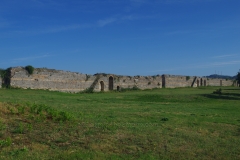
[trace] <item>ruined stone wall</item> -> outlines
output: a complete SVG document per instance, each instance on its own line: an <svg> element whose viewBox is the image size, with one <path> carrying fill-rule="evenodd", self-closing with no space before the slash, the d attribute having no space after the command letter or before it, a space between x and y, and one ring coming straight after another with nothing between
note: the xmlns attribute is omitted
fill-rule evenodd
<svg viewBox="0 0 240 160"><path fill-rule="evenodd" d="M109 77L112 77L113 79L113 90L117 90L123 88L130 88L137 87L140 89L147 89L158 88L162 88L162 77L160 76L126 76L108 75L104 75L106 76L101 76L101 77L98 81L98 85L96 85L95 90L96 91L101 91L101 83L105 84L104 85L104 91L109 91Z"/></svg>
<svg viewBox="0 0 240 160"><path fill-rule="evenodd" d="M239 87L239 85L237 81L234 81L233 84L233 86L238 87Z"/></svg>
<svg viewBox="0 0 240 160"><path fill-rule="evenodd" d="M116 80L116 86L119 86L125 88L131 88L136 86L137 87L141 89L147 89L158 88L162 88L162 77L160 76L139 76L129 77L123 76L125 77L120 77L119 80Z"/></svg>
<svg viewBox="0 0 240 160"><path fill-rule="evenodd" d="M33 74L29 75L27 71L23 68L22 67L18 67L16 68L12 68L11 73L11 81L10 85L13 87L17 87L27 89L27 88L36 89L46 89L54 91L71 92L77 92L85 90L87 88L89 88L95 79L95 76L88 75L84 74L70 72L54 70L46 69L38 69L40 68L35 69Z"/></svg>
<svg viewBox="0 0 240 160"><path fill-rule="evenodd" d="M191 86L193 82L195 77L183 76L166 75L163 75L163 78L165 82L165 85L162 85L166 88L170 88L183 87L191 87ZM196 81L193 86L193 87L197 87Z"/></svg>
<svg viewBox="0 0 240 160"><path fill-rule="evenodd" d="M197 83L199 87L202 86L230 86L234 85L232 80L222 79L215 78L217 79L210 78L200 78L200 76L197 80Z"/></svg>
<svg viewBox="0 0 240 160"><path fill-rule="evenodd" d="M181 76L163 75L163 76L165 79L165 87L168 88L185 87L191 87L210 86L231 86L233 85L233 81L232 80L220 79L216 79L201 77L197 77ZM196 77L196 81L195 79Z"/></svg>
<svg viewBox="0 0 240 160"><path fill-rule="evenodd" d="M171 75L143 76L121 76L110 74L103 74L89 75L78 73L63 71L41 68L36 68L33 74L29 75L25 68L21 67L16 67L11 69L11 78L10 85L13 87L17 87L27 89L27 88L34 89L47 89L53 91L70 92L74 93L82 91L92 87L93 90L97 92L102 91L117 90L121 90L121 88L130 88L137 87L140 89L144 89L161 88L163 87L168 88L184 87L215 86L231 86L233 83L233 81L224 79L210 79L202 77L176 76Z"/></svg>
<svg viewBox="0 0 240 160"><path fill-rule="evenodd" d="M141 89L147 89L158 88L162 88L162 77L160 76L147 76L143 77L139 77L136 81L135 79L136 83L136 86Z"/></svg>
<svg viewBox="0 0 240 160"><path fill-rule="evenodd" d="M0 84L2 84L2 78L0 76ZM2 85L0 85L0 88L2 88Z"/></svg>
<svg viewBox="0 0 240 160"><path fill-rule="evenodd" d="M208 79L207 82L208 82L208 86L229 86L233 85L233 81L224 79Z"/></svg>

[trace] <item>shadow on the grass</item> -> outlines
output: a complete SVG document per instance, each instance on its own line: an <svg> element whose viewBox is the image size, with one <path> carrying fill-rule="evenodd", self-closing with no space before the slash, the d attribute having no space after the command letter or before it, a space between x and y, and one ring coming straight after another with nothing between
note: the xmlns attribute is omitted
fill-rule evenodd
<svg viewBox="0 0 240 160"><path fill-rule="evenodd" d="M236 91L240 90L240 86L239 88L235 88L227 89L222 89L225 90Z"/></svg>
<svg viewBox="0 0 240 160"><path fill-rule="evenodd" d="M211 93L213 94L205 94L201 95L207 98L216 99L233 100L240 100L240 93L229 93L215 94Z"/></svg>

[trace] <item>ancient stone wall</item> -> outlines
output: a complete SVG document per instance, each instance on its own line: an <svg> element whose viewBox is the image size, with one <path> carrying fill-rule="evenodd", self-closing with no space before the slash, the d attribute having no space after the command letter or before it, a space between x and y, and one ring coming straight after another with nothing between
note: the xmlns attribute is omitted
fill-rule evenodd
<svg viewBox="0 0 240 160"><path fill-rule="evenodd" d="M163 87L168 88L184 87L191 87L192 84L195 78L196 77L184 76L180 76L168 75L164 75L162 76L165 83L163 86ZM196 81L193 85L193 87L197 87Z"/></svg>
<svg viewBox="0 0 240 160"><path fill-rule="evenodd" d="M128 77L124 76L126 77L121 77L116 83L116 85L121 86L124 88L131 88L136 86L137 87L141 89L147 89L158 88L162 88L162 77L160 76L140 76Z"/></svg>
<svg viewBox="0 0 240 160"><path fill-rule="evenodd" d="M215 78L217 79L209 78L198 78L197 81L197 86L230 86L234 85L233 81L231 80L223 79Z"/></svg>
<svg viewBox="0 0 240 160"><path fill-rule="evenodd" d="M77 92L82 91L91 86L91 85L95 79L95 76L77 73L62 71L46 69L38 69L40 68L35 69L33 74L29 75L27 71L23 68L22 67L18 67L16 68L12 68L11 73L11 81L10 85L13 87L18 87L26 89L28 88L35 89L46 89L54 91L71 92Z"/></svg>
<svg viewBox="0 0 240 160"><path fill-rule="evenodd" d="M27 88L34 89L47 89L53 91L70 92L74 93L86 90L90 88L96 92L103 91L116 90L120 90L124 88L131 88L136 87L140 89L145 89L160 88L165 87L165 88L188 87L211 86L231 86L233 83L233 81L224 79L210 79L202 77L176 76L171 75L143 76L122 76L110 74L102 74L90 75L78 73L41 68L36 68L31 76L23 67L16 67L11 69L11 74L10 85L13 87L17 87L27 89Z"/></svg>
<svg viewBox="0 0 240 160"><path fill-rule="evenodd" d="M101 91L103 87L104 92L105 91L109 91L110 79L111 76L113 79L113 90L119 90L123 88L131 88L136 87L140 89L147 89L158 88L162 88L162 77L160 76L126 76L108 75L104 75L106 76L101 76L101 77L98 82L100 83L97 85L96 86L95 91ZM104 84L104 86L101 85Z"/></svg>
<svg viewBox="0 0 240 160"><path fill-rule="evenodd" d="M238 87L239 87L239 85L237 81L234 81L233 84L233 86Z"/></svg>

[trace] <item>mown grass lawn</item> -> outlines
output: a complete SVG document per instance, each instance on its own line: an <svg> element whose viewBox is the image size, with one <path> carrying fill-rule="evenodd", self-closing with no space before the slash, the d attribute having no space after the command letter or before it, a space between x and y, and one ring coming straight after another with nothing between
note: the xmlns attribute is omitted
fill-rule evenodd
<svg viewBox="0 0 240 160"><path fill-rule="evenodd" d="M222 94L212 94L218 87L205 87L203 88L190 88L160 89L140 91L115 92L86 94L72 94L39 90L5 89L0 89L0 159L115 159L240 159L240 89L232 87L222 87Z"/></svg>

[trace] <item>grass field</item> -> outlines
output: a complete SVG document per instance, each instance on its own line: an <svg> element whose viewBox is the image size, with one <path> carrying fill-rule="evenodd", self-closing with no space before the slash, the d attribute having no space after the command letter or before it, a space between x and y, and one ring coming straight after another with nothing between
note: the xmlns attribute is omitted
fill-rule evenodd
<svg viewBox="0 0 240 160"><path fill-rule="evenodd" d="M71 159L177 159L240 159L240 89L232 87L222 87L222 94L212 94L218 87L207 87L203 88L189 88L161 89L138 91L116 92L85 94L72 94L39 90L5 89L0 89L0 159Z"/></svg>

